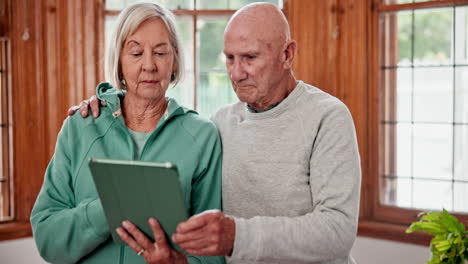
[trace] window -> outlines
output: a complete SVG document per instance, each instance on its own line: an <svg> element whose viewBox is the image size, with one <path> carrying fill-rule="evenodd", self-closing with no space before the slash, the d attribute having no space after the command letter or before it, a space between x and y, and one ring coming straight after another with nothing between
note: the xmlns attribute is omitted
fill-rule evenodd
<svg viewBox="0 0 468 264"><path fill-rule="evenodd" d="M8 98L9 88L8 67L9 43L7 38L0 38L0 139L1 143L0 152L0 156L1 160L0 165L0 221L8 220L12 217L11 196L11 180L9 167L10 156L9 145L9 129L8 120L9 122Z"/></svg>
<svg viewBox="0 0 468 264"><path fill-rule="evenodd" d="M378 87L379 109L372 121L378 132L373 135L371 155L376 157L371 174L376 177L374 186L379 186L378 190L370 192L373 200L370 218L385 223L394 223L406 226L417 219L418 212L425 210L441 210L445 208L464 220L468 219L468 1L461 0L444 1L397 0L384 0L373 9L373 46L375 47L374 72L378 77L373 83Z"/></svg>
<svg viewBox="0 0 468 264"><path fill-rule="evenodd" d="M223 49L223 32L228 20L235 10L249 3L258 1L246 0L222 0L218 1L198 0L179 0L155 1L172 10L176 17L185 57L185 79L175 87L168 90L168 95L177 99L179 103L196 110L203 116L208 117L223 105L236 102L237 98L231 87L230 81L226 73ZM139 1L131 0L106 0L105 32L107 36L120 10L126 6ZM271 0L262 2L269 2L282 6L282 0Z"/></svg>

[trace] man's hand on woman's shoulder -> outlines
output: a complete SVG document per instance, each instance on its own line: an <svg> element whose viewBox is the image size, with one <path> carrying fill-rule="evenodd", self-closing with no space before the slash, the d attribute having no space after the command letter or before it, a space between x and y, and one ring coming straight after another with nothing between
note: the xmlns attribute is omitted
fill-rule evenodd
<svg viewBox="0 0 468 264"><path fill-rule="evenodd" d="M100 112L99 106L106 106L106 104L102 101L98 99L96 95L94 95L90 97L90 99L82 101L79 105L74 106L70 107L68 111L68 115L71 116L77 111L79 110L81 114L82 117L87 117L89 114L89 109L91 109L91 111L93 118L97 118L99 116Z"/></svg>

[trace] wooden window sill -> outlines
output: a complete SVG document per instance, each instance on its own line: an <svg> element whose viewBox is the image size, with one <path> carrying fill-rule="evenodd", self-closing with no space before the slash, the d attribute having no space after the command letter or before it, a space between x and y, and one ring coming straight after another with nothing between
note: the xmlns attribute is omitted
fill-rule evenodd
<svg viewBox="0 0 468 264"><path fill-rule="evenodd" d="M0 241L16 239L33 236L32 235L32 231L31 227L30 222L8 222L4 223L0 223Z"/></svg>
<svg viewBox="0 0 468 264"><path fill-rule="evenodd" d="M360 220L358 227L358 235L361 236L379 239L389 240L397 242L401 242L415 244L419 245L428 246L433 236L420 232L416 232L407 234L405 231L410 226L381 222L365 220Z"/></svg>

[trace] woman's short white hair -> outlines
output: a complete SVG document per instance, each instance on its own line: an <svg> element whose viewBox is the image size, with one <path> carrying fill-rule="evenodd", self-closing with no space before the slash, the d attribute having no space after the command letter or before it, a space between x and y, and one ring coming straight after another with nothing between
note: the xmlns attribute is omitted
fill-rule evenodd
<svg viewBox="0 0 468 264"><path fill-rule="evenodd" d="M125 89L125 85L122 81L123 77L120 61L120 55L124 42L128 36L132 35L139 26L141 24L145 21L152 18L159 18L164 22L167 27L171 44L174 49L174 63L176 63L176 69L171 76L171 84L176 85L182 78L184 66L182 50L176 27L174 15L167 9L155 3L136 3L124 9L119 15L109 40L105 54L105 62L104 67L106 80L114 87L120 89Z"/></svg>

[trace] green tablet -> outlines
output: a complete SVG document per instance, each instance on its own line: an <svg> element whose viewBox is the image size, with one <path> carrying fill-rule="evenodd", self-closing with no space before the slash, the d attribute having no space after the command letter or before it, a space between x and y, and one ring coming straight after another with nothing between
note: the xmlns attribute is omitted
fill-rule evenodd
<svg viewBox="0 0 468 264"><path fill-rule="evenodd" d="M123 220L129 220L154 241L154 237L148 222L149 217L153 217L159 221L165 232L168 240L174 248L180 250L170 239L176 228L179 223L186 220L188 216L187 211L184 205L184 197L179 180L177 168L172 163L159 163L139 161L109 160L111 159L90 159L89 164L96 188L104 210L113 240L119 244L126 244L116 232L115 228L120 227Z"/></svg>

